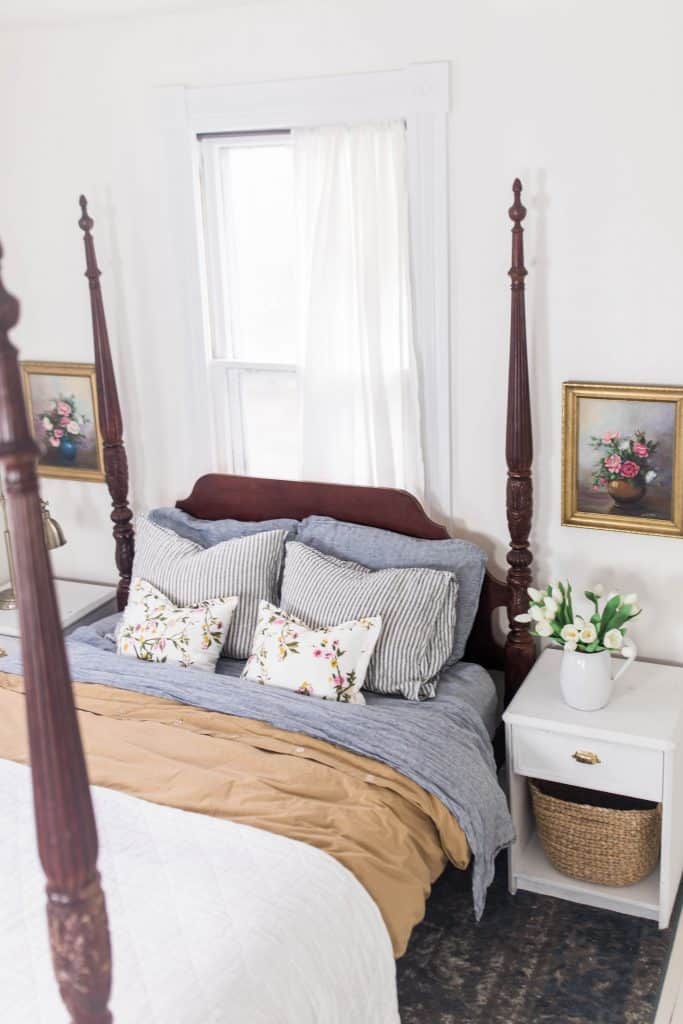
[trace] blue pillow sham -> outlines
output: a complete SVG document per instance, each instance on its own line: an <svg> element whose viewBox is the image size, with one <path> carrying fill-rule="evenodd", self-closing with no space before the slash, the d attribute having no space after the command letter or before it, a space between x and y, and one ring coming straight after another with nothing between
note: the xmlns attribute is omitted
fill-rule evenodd
<svg viewBox="0 0 683 1024"><path fill-rule="evenodd" d="M150 510L147 518L157 525L171 530L180 536L204 547L211 547L225 541L274 530L287 530L285 542L296 539L298 525L298 520L285 518L253 522L234 520L236 519L205 520L194 517L180 509L172 507L161 507Z"/></svg>

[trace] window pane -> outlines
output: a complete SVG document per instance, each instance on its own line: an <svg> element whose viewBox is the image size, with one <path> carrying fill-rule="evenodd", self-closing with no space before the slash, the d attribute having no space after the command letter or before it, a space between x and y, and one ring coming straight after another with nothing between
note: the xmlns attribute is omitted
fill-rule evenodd
<svg viewBox="0 0 683 1024"><path fill-rule="evenodd" d="M225 219L220 228L224 232L223 249L225 254L224 307L229 322L226 336L232 338L232 358L249 361L295 362L294 252L295 238L293 194L293 162L291 145L285 144L227 146L220 151L219 168L224 199Z"/></svg>
<svg viewBox="0 0 683 1024"><path fill-rule="evenodd" d="M299 407L298 387L295 373L274 373L255 371L237 371L239 375L244 447L245 471L248 475L293 479L300 478Z"/></svg>

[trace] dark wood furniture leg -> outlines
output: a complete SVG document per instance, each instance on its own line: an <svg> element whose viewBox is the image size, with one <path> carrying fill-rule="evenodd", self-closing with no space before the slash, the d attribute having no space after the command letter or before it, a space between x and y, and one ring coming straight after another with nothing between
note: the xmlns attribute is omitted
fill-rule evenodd
<svg viewBox="0 0 683 1024"><path fill-rule="evenodd" d="M115 542L115 558L119 576L117 595L118 609L122 610L127 604L134 553L134 532L132 524L132 512L128 503L128 464L123 438L123 425L111 353L93 237L91 233L94 223L88 213L86 196L81 195L79 201L81 209L81 216L78 223L83 232L86 261L86 276L89 283L96 371L98 411L103 439L103 453L105 474L112 501L113 534Z"/></svg>
<svg viewBox="0 0 683 1024"><path fill-rule="evenodd" d="M39 854L47 881L47 917L54 968L61 995L74 1024L112 1024L108 1006L111 977L111 953L105 902L97 867L98 842L95 821L48 554L44 543L36 469L37 449L30 432L21 385L17 352L7 336L19 319L18 301L6 292L0 278L0 460L3 466L7 512L11 530L20 623L35 815Z"/></svg>

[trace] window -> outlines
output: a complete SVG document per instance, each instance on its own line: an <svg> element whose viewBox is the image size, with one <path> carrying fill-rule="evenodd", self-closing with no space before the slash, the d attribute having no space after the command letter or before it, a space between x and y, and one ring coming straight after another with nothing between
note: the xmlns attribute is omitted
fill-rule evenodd
<svg viewBox="0 0 683 1024"><path fill-rule="evenodd" d="M295 478L300 476L299 397L296 363L296 323L295 236L292 147L288 131L281 132L209 136L200 138L203 215L210 330L208 361L219 439L225 460L239 474Z"/></svg>
<svg viewBox="0 0 683 1024"><path fill-rule="evenodd" d="M420 433L424 455L424 498L433 516L445 513L451 506L447 125L450 73L446 62L437 62L378 72L205 87L164 86L157 90L163 129L163 197L174 254L167 271L174 295L178 342L208 353L208 360L186 365L187 401L206 435L201 454L207 469L281 476L303 475L320 478L304 452L299 471L294 451L314 435L306 428L297 436L299 418L310 412L311 376L296 369L288 318L276 312L292 293L282 286L291 269L282 254L296 233L286 229L286 204L276 199L286 188L283 167L299 144L300 132L326 125L354 125L399 121L404 125L408 176L413 323L421 415ZM197 470L195 449L189 444L177 461L176 472L190 478ZM257 236L264 241L250 262L248 244ZM239 230L246 234L247 245L235 252ZM261 173L268 181L268 188L252 188ZM342 480L341 467L328 467ZM301 204L295 175L295 203ZM263 301L262 309L253 302L257 293ZM247 228L246 210L254 212ZM327 450L337 450L337 436ZM238 209L235 197L243 189ZM300 215L295 220L299 238Z"/></svg>

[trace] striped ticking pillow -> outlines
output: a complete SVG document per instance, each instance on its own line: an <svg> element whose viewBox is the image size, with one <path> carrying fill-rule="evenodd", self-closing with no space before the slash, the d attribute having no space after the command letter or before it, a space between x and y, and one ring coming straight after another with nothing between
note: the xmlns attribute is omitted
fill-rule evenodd
<svg viewBox="0 0 683 1024"><path fill-rule="evenodd" d="M343 561L296 542L287 543L280 604L283 610L304 620L313 628L326 627L342 621L381 615L382 630L365 678L364 688L386 694L400 694L414 701L435 696L437 678L451 651L456 614L457 580L452 572L421 568L386 569L374 571L355 563Z"/></svg>
<svg viewBox="0 0 683 1024"><path fill-rule="evenodd" d="M238 595L239 601L230 623L223 652L228 657L245 660L250 654L253 635L256 627L260 600L276 603L278 582L284 554L285 530L274 530L227 541L205 548L153 523L144 515L136 519L136 545L132 576L144 578L178 606L187 606L228 595Z"/></svg>

